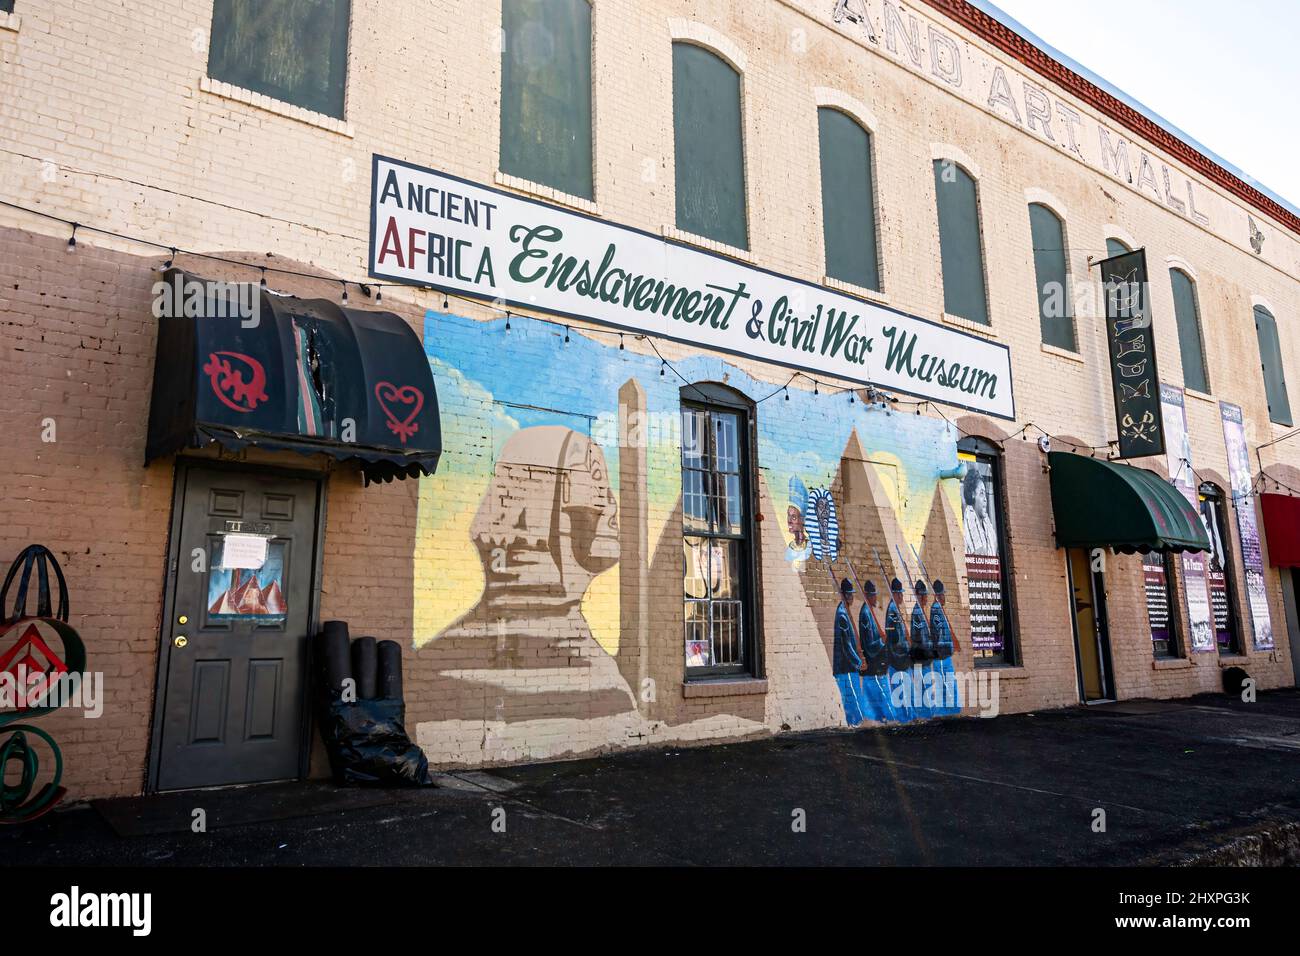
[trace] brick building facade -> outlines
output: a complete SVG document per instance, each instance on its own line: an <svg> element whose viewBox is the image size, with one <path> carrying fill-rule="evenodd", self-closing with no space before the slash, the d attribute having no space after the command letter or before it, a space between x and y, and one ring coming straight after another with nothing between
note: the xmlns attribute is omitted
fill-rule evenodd
<svg viewBox="0 0 1300 956"><path fill-rule="evenodd" d="M905 581L905 630L916 578L946 581L957 675L996 675L1001 713L1071 705L1085 698L1167 698L1220 689L1224 667L1242 666L1261 688L1294 685L1295 600L1290 567L1273 567L1268 529L1262 531L1267 629L1246 585L1238 516L1259 513L1257 492L1300 489L1300 451L1283 441L1291 421L1266 389L1258 309L1275 318L1280 376L1300 366L1300 216L966 2L597 0L590 5L590 186L561 188L511 170L546 151L503 144L503 132L536 120L528 91L574 35L518 35L550 52L514 66L501 3L366 1L326 4L343 30L307 50L331 63L278 98L229 80L268 87L280 73L231 53L230 32L267 30L222 0L102 5L72 0L17 0L0 17L0 248L6 421L0 557L39 541L59 555L92 671L104 673L104 715L54 714L42 721L67 758L65 782L77 796L123 795L164 786L168 724L201 718L166 700L176 658L180 464L224 463L233 475L314 476L323 488L310 588L289 598L310 608L310 629L331 618L404 646L407 726L436 766L473 766L844 725L865 701L862 678L837 664L839 582L854 583L853 627L868 580L878 589L883 629L891 577ZM1010 416L836 375L543 309L376 270L372 216L377 155L596 220L904 315L962 341L1006 348L1015 402ZM422 342L437 390L443 454L434 475L367 484L354 460L216 443L144 462L159 321L151 310L165 262L207 279L268 284L272 291L400 315ZM1170 634L1153 643L1154 605L1140 554L1092 553L1074 570L1057 540L1047 450L1105 458L1117 431L1097 263L1120 249L1144 249L1160 379L1182 393L1196 496L1221 490L1226 559L1226 636L1200 648L1186 587L1207 588L1178 554L1168 559ZM718 204L739 204L744 245L700 234L679 194L677 131L716 114L688 112L673 84L720 66L738 78L742 175ZM867 132L875 288L831 276L826 197L858 194L824 178L829 110ZM973 185L985 321L956 313L958 263L945 257L939 194L950 166ZM1062 226L1072 348L1044 342L1030 206L1047 207ZM969 524L986 508L1005 616L972 648ZM1235 500L1221 401L1241 408L1252 486ZM1195 323L1182 325L1171 269L1192 280ZM1188 327L1197 330L1206 388L1183 363ZM325 774L322 748L302 733L298 767ZM708 431L709 466L682 445L694 427ZM255 48L295 61L292 34ZM1128 462L1170 478L1168 455ZM991 470L983 493L964 480L983 461ZM731 144L720 132L704 151L721 163ZM674 59L683 46L708 52L706 66ZM521 109L503 103L506 83L524 90ZM835 505L833 520L815 528L820 500ZM1095 605L1102 630L1076 608Z"/></svg>

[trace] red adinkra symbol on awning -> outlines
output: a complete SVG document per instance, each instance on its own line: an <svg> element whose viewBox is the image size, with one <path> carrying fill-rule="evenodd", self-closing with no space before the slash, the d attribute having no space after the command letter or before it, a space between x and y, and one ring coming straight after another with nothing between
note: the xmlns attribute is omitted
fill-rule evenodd
<svg viewBox="0 0 1300 956"><path fill-rule="evenodd" d="M386 426L404 443L419 430L419 425L415 421L423 406L424 397L421 391L413 386L398 387L390 383L381 381L375 385L375 394L388 421ZM404 412L409 405L411 410L404 419L398 417L390 403L396 403L399 407L397 412Z"/></svg>
<svg viewBox="0 0 1300 956"><path fill-rule="evenodd" d="M267 380L264 368L260 362L248 355L226 351L209 353L209 359L203 370L209 377L213 391L222 403L235 410L244 413L253 412L259 403L269 400L265 388ZM245 372L249 373L249 378L245 379Z"/></svg>

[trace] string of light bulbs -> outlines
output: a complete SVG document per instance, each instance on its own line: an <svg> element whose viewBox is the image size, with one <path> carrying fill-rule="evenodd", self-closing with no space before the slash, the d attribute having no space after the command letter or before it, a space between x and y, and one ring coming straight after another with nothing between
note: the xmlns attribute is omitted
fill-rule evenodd
<svg viewBox="0 0 1300 956"><path fill-rule="evenodd" d="M280 266L263 264L184 248L176 245L87 224L48 212L0 199L1 206L65 225L70 231L65 251L76 253L78 232L101 235L163 251L167 256L159 271L171 269L181 255L259 271L259 288L268 290L267 273L339 284L341 305L350 304L349 286L354 286L377 303L382 302L383 288L402 287L432 293L439 290L442 295L442 311L448 314L452 299L479 307L492 305L482 299L404 282L379 282L341 279ZM1050 441L1089 451L1093 458L1098 451L1106 451L1110 460L1115 440L1099 445L1089 445L1055 435L1032 422L1027 422L1016 431L1000 439L991 439L963 429L949 418L940 404L928 399L901 399L872 385L841 385L825 381L803 371L795 371L784 384L754 402L759 404L781 395L789 402L789 387L801 380L811 383L813 396L848 394L850 404L856 404L857 393L865 391L864 403L868 408L875 404L913 408L918 416L926 405L962 437L983 437L1005 451L1007 442L1019 437L1027 442L1031 428ZM694 384L661 354L653 336L588 326L582 326L583 334L617 336L620 351L625 351L625 335L649 345L659 359L661 377L669 370L686 385ZM1261 461L1260 473L1252 478L1251 497L1262 494L1265 480L1294 496L1300 497L1300 491L1264 472ZM570 344L572 327L568 324L541 316L530 316L533 320L564 329L563 344ZM1300 428L1256 447L1257 458L1261 450L1300 435ZM514 312L504 308L504 333L511 333Z"/></svg>

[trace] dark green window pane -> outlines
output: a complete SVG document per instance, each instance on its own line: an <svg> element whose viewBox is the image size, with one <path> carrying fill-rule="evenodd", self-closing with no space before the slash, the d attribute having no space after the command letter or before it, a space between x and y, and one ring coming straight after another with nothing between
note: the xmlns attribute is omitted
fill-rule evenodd
<svg viewBox="0 0 1300 956"><path fill-rule="evenodd" d="M880 289L878 266L870 134L843 112L821 107L818 111L821 174L822 180L822 212L827 276L874 290Z"/></svg>
<svg viewBox="0 0 1300 956"><path fill-rule="evenodd" d="M500 167L503 172L577 196L593 199L592 140L591 9L588 0L502 0L503 35Z"/></svg>
<svg viewBox="0 0 1300 956"><path fill-rule="evenodd" d="M1029 206L1034 263L1039 304L1042 341L1046 344L1073 351L1078 351L1069 297L1064 230L1060 219L1046 206L1036 203Z"/></svg>
<svg viewBox="0 0 1300 956"><path fill-rule="evenodd" d="M938 220L939 224L945 312L985 325L989 324L975 180L951 161L935 160L934 166Z"/></svg>
<svg viewBox="0 0 1300 956"><path fill-rule="evenodd" d="M1174 269L1170 272L1185 387L1205 393L1209 392L1208 372L1205 365L1203 343L1198 304L1194 286L1190 278L1182 270Z"/></svg>
<svg viewBox="0 0 1300 956"><path fill-rule="evenodd" d="M0 12L12 13L14 8L14 0L0 0Z"/></svg>
<svg viewBox="0 0 1300 956"><path fill-rule="evenodd" d="M719 57L693 44L679 43L673 44L673 101L675 152L676 222L679 229L739 248L748 249L739 74Z"/></svg>
<svg viewBox="0 0 1300 956"><path fill-rule="evenodd" d="M1267 400L1269 407L1270 421L1290 427L1292 421L1282 364L1276 322L1272 314L1261 306L1256 306L1254 310L1255 321Z"/></svg>
<svg viewBox="0 0 1300 956"><path fill-rule="evenodd" d="M208 71L209 77L341 120L344 116L350 0L214 0Z"/></svg>
<svg viewBox="0 0 1300 956"><path fill-rule="evenodd" d="M1107 238L1106 242L1107 258L1111 258L1120 255L1125 254L1132 251L1127 245L1120 241L1112 238Z"/></svg>

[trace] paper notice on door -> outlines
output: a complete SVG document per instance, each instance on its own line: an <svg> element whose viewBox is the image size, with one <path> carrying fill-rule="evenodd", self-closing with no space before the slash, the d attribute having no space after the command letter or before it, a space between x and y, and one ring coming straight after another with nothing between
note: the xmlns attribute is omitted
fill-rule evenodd
<svg viewBox="0 0 1300 956"><path fill-rule="evenodd" d="M258 535L229 533L223 536L221 563L221 569L261 569L266 562L268 538Z"/></svg>

